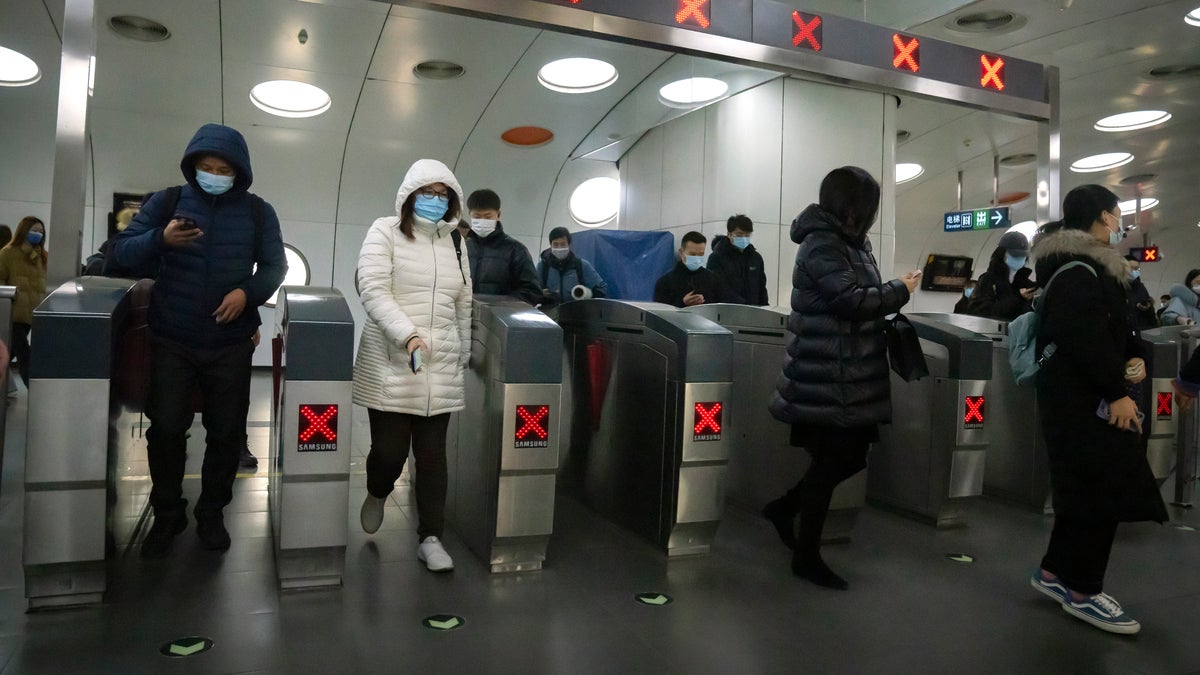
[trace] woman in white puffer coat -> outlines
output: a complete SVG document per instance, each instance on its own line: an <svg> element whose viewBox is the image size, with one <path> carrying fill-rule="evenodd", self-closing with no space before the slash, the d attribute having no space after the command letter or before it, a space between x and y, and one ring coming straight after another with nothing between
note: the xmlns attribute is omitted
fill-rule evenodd
<svg viewBox="0 0 1200 675"><path fill-rule="evenodd" d="M367 460L367 495L359 515L363 529L374 534L382 523L385 502L402 470L411 445L416 464L415 491L418 516L419 559L432 571L450 571L454 564L441 543L447 485L446 436L450 413L464 409L463 375L470 355L471 287L465 249L455 232L463 202L461 187L449 169L437 160L421 159L410 167L396 196L396 217L380 218L369 228L358 259L357 285L367 317L358 349L353 376L353 402L368 409L372 445Z"/></svg>

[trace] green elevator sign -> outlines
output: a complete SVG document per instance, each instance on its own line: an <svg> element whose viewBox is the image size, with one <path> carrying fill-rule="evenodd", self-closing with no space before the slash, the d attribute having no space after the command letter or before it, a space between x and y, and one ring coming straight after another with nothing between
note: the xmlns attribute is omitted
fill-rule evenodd
<svg viewBox="0 0 1200 675"><path fill-rule="evenodd" d="M997 229L1002 228L1006 229L1012 226L1008 207L999 207L949 212L944 214L944 231L948 232Z"/></svg>

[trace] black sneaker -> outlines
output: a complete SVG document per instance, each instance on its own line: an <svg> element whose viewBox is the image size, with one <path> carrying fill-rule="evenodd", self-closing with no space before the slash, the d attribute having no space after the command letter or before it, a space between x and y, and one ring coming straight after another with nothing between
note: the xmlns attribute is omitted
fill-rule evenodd
<svg viewBox="0 0 1200 675"><path fill-rule="evenodd" d="M231 539L223 523L223 516L218 515L211 518L197 519L196 531L202 547L207 550L222 551L229 549L231 543Z"/></svg>
<svg viewBox="0 0 1200 675"><path fill-rule="evenodd" d="M239 467L243 469L257 470L259 463L258 459L251 453L247 444L244 444L239 459Z"/></svg>
<svg viewBox="0 0 1200 675"><path fill-rule="evenodd" d="M152 526L144 539L140 549L140 558L148 560L165 558L172 546L174 538L187 527L187 517L185 511L167 512L156 515Z"/></svg>

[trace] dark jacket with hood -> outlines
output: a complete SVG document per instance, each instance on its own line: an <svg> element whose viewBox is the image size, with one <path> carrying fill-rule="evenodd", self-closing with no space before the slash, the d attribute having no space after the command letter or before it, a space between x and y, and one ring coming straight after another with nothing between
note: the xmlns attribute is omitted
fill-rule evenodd
<svg viewBox="0 0 1200 675"><path fill-rule="evenodd" d="M1080 230L1062 230L1039 239L1033 248L1038 279L1048 279L1068 261L1079 260L1094 268L1096 276L1081 265L1061 272L1040 301L1040 325L1036 348L1040 354L1051 341L1057 351L1045 362L1037 377L1037 402L1042 429L1047 446L1056 515L1088 520L1131 521L1147 520L1164 521L1167 516L1138 434L1117 429L1096 413L1102 401L1113 402L1128 395L1124 373L1126 360L1142 356L1136 335L1128 324L1126 298L1129 279L1127 263L1117 251Z"/></svg>
<svg viewBox="0 0 1200 675"><path fill-rule="evenodd" d="M654 302L673 305L677 307L685 307L684 296L693 292L703 296L705 304L722 303L740 303L740 298L728 286L721 277L703 266L693 272L688 269L683 262L679 260L669 272L658 279L656 283L653 298Z"/></svg>
<svg viewBox="0 0 1200 675"><path fill-rule="evenodd" d="M739 250L728 236L716 236L713 241L712 252L707 263L707 268L722 277L734 294L740 296L738 303L759 306L764 306L769 304L764 260L751 243L743 250Z"/></svg>
<svg viewBox="0 0 1200 675"><path fill-rule="evenodd" d="M1154 328L1159 326L1158 316L1155 310L1153 301L1148 290L1140 278L1131 280L1128 295L1128 312L1130 325L1134 330L1138 330Z"/></svg>
<svg viewBox="0 0 1200 675"><path fill-rule="evenodd" d="M1000 249L992 256L987 270L980 276L973 294L967 305L967 313L978 316L1009 321L1029 311L1031 307L1030 302L1020 295L1020 290L1036 286L1031 280L1032 270L1027 267L1021 267L1009 282L1010 270L1005 261L1005 249Z"/></svg>
<svg viewBox="0 0 1200 675"><path fill-rule="evenodd" d="M885 334L886 316L899 311L908 301L911 294L900 279L883 283L865 231L850 231L832 214L814 203L802 212L791 224L791 239L799 245L794 265L787 355L769 408L778 420L795 425L834 427L846 429L868 427L890 420L890 372Z"/></svg>
<svg viewBox="0 0 1200 675"><path fill-rule="evenodd" d="M153 334L192 347L218 349L251 339L261 321L257 310L280 286L287 269L279 222L274 209L264 202L264 220L257 242L251 194L247 191L253 180L248 149L242 134L231 128L209 123L199 129L187 147L180 166L186 180L173 213L169 211L167 191L158 192L148 200L128 228L121 232L109 247L119 266L129 269L153 268L155 260L161 261L152 293L148 321ZM196 180L195 164L203 155L223 158L237 173L232 189L216 197L203 191ZM163 240L164 229L175 214L192 217L204 234L198 240L181 247L167 247ZM212 315L229 292L241 288L248 298L243 313L230 323L218 324Z"/></svg>
<svg viewBox="0 0 1200 675"><path fill-rule="evenodd" d="M502 224L497 223L495 231L486 238L480 237L472 231L467 238L471 277L475 294L516 296L534 306L542 301L542 292L537 280L531 255L524 245L504 232Z"/></svg>
<svg viewBox="0 0 1200 675"><path fill-rule="evenodd" d="M559 260L548 247L541 254L536 269L541 288L550 291L550 297L544 298L545 302L559 304L572 301L572 292L576 285L582 285L591 290L593 298L606 298L608 293L607 284L590 262L575 255L572 250L566 258Z"/></svg>

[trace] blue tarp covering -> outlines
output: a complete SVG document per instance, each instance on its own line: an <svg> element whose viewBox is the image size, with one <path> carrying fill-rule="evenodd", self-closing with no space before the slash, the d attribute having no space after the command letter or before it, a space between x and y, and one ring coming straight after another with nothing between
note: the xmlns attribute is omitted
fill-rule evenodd
<svg viewBox="0 0 1200 675"><path fill-rule="evenodd" d="M576 255L590 261L608 284L609 298L638 301L652 301L655 282L676 263L676 248L673 234L666 232L599 230L572 233L572 247Z"/></svg>

